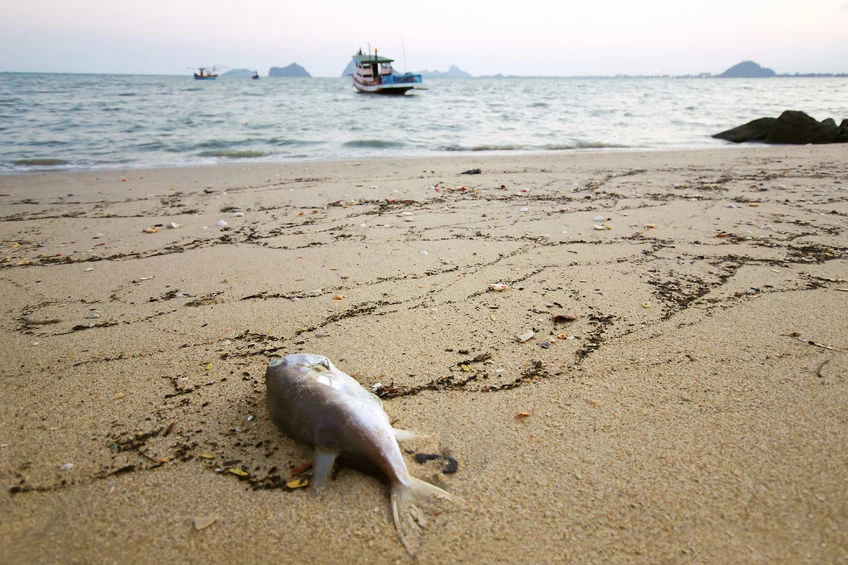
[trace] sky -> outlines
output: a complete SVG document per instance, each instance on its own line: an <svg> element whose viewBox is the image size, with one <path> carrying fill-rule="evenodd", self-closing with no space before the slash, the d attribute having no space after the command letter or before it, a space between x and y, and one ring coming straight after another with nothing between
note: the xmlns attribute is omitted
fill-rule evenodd
<svg viewBox="0 0 848 565"><path fill-rule="evenodd" d="M153 74L189 74L199 66L256 69L264 76L270 67L299 63L314 76L339 77L354 51L371 48L396 59L395 67L400 71L447 70L452 64L475 76L498 74L544 76L717 74L742 60L752 60L779 73L848 73L848 0L581 0L566 2L551 0L429 0L425 1L345 0L2 0L0 7L0 71Z"/></svg>

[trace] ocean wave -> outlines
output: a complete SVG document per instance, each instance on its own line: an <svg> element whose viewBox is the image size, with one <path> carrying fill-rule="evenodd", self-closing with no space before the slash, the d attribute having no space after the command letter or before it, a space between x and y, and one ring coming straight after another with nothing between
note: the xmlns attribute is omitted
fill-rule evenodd
<svg viewBox="0 0 848 565"><path fill-rule="evenodd" d="M436 151L457 152L522 152L569 151L575 150L594 149L602 150L605 149L625 149L631 146L621 144L581 141L566 143L553 143L537 145L535 144L481 144L470 146L453 145L441 146Z"/></svg>
<svg viewBox="0 0 848 565"><path fill-rule="evenodd" d="M848 79L777 79L773 81L734 83L700 79L660 82L655 79L549 79L541 82L518 79L434 80L429 90L399 99L358 96L347 79L323 78L301 81L225 81L198 84L190 75L177 77L52 75L33 73L9 74L0 79L0 172L46 169L82 169L213 164L220 159L300 160L349 158L359 156L407 156L458 153L493 153L705 147L714 142L709 135L747 117L776 114L786 100L803 99L808 114L839 119Z"/></svg>
<svg viewBox="0 0 848 565"><path fill-rule="evenodd" d="M276 147L282 147L299 146L314 145L322 143L318 141L311 141L295 139L286 138L282 138L272 137L267 140L268 143Z"/></svg>
<svg viewBox="0 0 848 565"><path fill-rule="evenodd" d="M132 123L130 124L125 124L123 128L120 131L121 133L126 134L130 134L144 131L146 129L144 125L137 123Z"/></svg>
<svg viewBox="0 0 848 565"><path fill-rule="evenodd" d="M511 144L487 144L469 145L451 144L437 147L436 151L455 152L483 152L490 151L494 152L513 151L517 151L528 148Z"/></svg>
<svg viewBox="0 0 848 565"><path fill-rule="evenodd" d="M265 157L265 156L269 155L267 152L259 150L245 150L223 149L217 150L209 150L198 153L198 156L203 157L210 157L232 159L245 159Z"/></svg>
<svg viewBox="0 0 848 565"><path fill-rule="evenodd" d="M25 103L24 99L19 97L10 97L6 98L0 99L0 108L7 108L5 107L15 108L19 107L21 104Z"/></svg>
<svg viewBox="0 0 848 565"><path fill-rule="evenodd" d="M29 142L29 145L36 147L42 147L46 148L55 147L62 147L69 146L70 142L64 140L54 139L44 139L42 140L36 140Z"/></svg>
<svg viewBox="0 0 848 565"><path fill-rule="evenodd" d="M55 167L64 166L70 164L67 160L55 158L33 158L29 159L17 159L11 162L14 167Z"/></svg>
<svg viewBox="0 0 848 565"><path fill-rule="evenodd" d="M594 149L624 149L630 147L622 144L585 141L577 141L569 144L546 144L544 147L545 150L557 151L566 150Z"/></svg>
<svg viewBox="0 0 848 565"><path fill-rule="evenodd" d="M342 144L344 147L355 148L401 148L406 145L404 142L378 139L359 139L345 142Z"/></svg>
<svg viewBox="0 0 848 565"><path fill-rule="evenodd" d="M247 140L234 140L212 139L207 140L201 141L192 145L192 149L214 150L217 149L229 149L251 143Z"/></svg>
<svg viewBox="0 0 848 565"><path fill-rule="evenodd" d="M139 151L143 151L147 152L152 151L168 150L168 145L159 140L152 140L150 141L143 142L135 145L135 149Z"/></svg>
<svg viewBox="0 0 848 565"><path fill-rule="evenodd" d="M476 152L495 151L499 152L506 151L515 151L525 149L525 147L520 146L513 144L483 144L471 147L470 151Z"/></svg>

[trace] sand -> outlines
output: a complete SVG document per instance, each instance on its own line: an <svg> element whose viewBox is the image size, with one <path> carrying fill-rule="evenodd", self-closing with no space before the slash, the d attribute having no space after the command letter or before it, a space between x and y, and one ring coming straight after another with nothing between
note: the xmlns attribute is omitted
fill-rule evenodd
<svg viewBox="0 0 848 565"><path fill-rule="evenodd" d="M848 561L848 177L845 146L734 148L688 152L595 152L69 173L0 176L0 291L3 297L0 330L0 563L246 562L410 562L392 523L387 487L373 477L345 467L322 496L285 486L312 451L274 430L264 405L264 368L272 358L297 351L325 354L367 388L380 382L385 408L396 426L423 434L405 445L410 472L459 496L429 520L417 562L514 563L564 562L829 563ZM443 474L437 461L416 463L411 453L439 453L458 461L457 473Z"/></svg>

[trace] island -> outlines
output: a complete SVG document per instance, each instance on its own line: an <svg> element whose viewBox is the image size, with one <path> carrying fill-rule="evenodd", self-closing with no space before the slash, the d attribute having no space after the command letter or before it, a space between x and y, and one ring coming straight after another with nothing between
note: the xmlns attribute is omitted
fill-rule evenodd
<svg viewBox="0 0 848 565"><path fill-rule="evenodd" d="M743 61L729 68L719 75L720 78L766 78L776 76L775 70L763 67L753 61Z"/></svg>
<svg viewBox="0 0 848 565"><path fill-rule="evenodd" d="M303 78L311 78L311 74L303 67L296 63L292 63L285 67L270 67L268 75L270 77Z"/></svg>
<svg viewBox="0 0 848 565"><path fill-rule="evenodd" d="M252 78L257 73L252 70L238 68L240 69L231 69L223 73L221 77L234 78Z"/></svg>
<svg viewBox="0 0 848 565"><path fill-rule="evenodd" d="M455 65L451 65L447 71L429 70L424 70L417 73L427 78L471 78L471 74L459 68Z"/></svg>

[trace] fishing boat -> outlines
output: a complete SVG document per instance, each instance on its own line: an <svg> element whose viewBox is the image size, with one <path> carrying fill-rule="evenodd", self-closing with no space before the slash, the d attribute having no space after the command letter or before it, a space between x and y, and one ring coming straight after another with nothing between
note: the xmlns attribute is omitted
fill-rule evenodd
<svg viewBox="0 0 848 565"><path fill-rule="evenodd" d="M213 80L217 79L219 75L215 71L214 66L211 72L207 69L202 67L198 69L200 73L194 73L194 78L197 80Z"/></svg>
<svg viewBox="0 0 848 565"><path fill-rule="evenodd" d="M355 71L353 75L353 86L362 92L384 94L396 94L401 95L414 88L416 84L422 84L422 78L420 74L406 73L401 74L395 72L392 66L393 59L379 56L376 49L373 54L360 51L352 57L355 64Z"/></svg>

